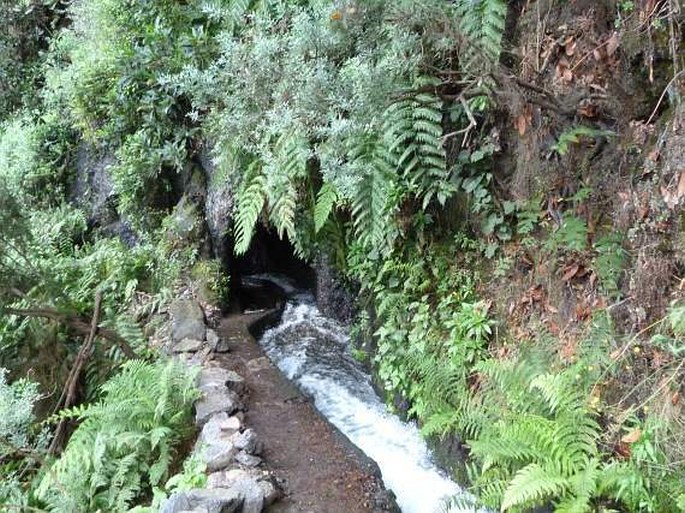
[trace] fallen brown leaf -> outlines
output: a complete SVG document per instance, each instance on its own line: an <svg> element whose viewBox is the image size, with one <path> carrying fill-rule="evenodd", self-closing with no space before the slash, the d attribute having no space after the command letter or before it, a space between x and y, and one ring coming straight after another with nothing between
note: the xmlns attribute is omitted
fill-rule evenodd
<svg viewBox="0 0 685 513"><path fill-rule="evenodd" d="M578 264L573 264L569 266L568 266L565 271L562 277L562 281L567 282L568 282L574 277L578 274L580 267Z"/></svg>
<svg viewBox="0 0 685 513"><path fill-rule="evenodd" d="M619 45L619 41L618 34L615 30L612 35L607 42L607 44L606 51L608 56L611 57L616 51Z"/></svg>
<svg viewBox="0 0 685 513"><path fill-rule="evenodd" d="M636 442L640 439L641 435L641 431L640 428L635 428L621 438L621 442L628 444L631 444Z"/></svg>

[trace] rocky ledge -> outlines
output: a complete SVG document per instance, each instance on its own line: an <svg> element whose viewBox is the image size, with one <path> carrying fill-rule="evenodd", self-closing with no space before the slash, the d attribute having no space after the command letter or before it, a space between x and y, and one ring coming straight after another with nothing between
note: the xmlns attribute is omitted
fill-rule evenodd
<svg viewBox="0 0 685 513"><path fill-rule="evenodd" d="M173 494L162 506L159 513L259 513L279 497L280 491L271 473L263 468L262 445L254 431L245 425L243 396L246 392L244 380L236 372L219 367L211 361L214 353L228 352L228 346L207 323L202 307L193 299L188 298L175 301L168 310L171 316L165 350L179 360L191 365L201 367L198 377L198 386L202 393L195 405L195 422L200 432L193 451L206 462L208 474L207 488L189 490Z"/></svg>

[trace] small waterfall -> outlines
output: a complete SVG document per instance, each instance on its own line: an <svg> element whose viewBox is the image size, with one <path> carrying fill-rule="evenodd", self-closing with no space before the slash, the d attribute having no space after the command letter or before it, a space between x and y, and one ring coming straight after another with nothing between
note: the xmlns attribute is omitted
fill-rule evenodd
<svg viewBox="0 0 685 513"><path fill-rule="evenodd" d="M306 393L312 397L318 410L356 445L379 465L385 485L396 494L398 504L404 513L434 513L444 510L444 499L465 493L433 463L430 452L417 427L388 412L374 390L369 377L360 364L350 355L348 335L344 327L323 316L316 307L312 295L288 288L290 295L280 324L264 333L260 342L269 357L289 379L293 381ZM451 512L464 511L452 508Z"/></svg>

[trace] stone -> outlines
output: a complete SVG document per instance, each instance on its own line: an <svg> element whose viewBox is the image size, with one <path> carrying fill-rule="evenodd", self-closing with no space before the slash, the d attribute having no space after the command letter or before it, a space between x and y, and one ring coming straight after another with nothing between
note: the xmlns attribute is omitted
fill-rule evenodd
<svg viewBox="0 0 685 513"><path fill-rule="evenodd" d="M252 477L250 473L241 469L232 469L232 470L210 473L207 479L207 488L211 489L214 488L230 488L237 482L246 479L251 479Z"/></svg>
<svg viewBox="0 0 685 513"><path fill-rule="evenodd" d="M202 456L207 466L208 471L212 472L224 469L231 464L238 453L238 449L229 441L225 441L214 444L201 447Z"/></svg>
<svg viewBox="0 0 685 513"><path fill-rule="evenodd" d="M226 387L239 394L245 392L245 384L243 379L240 375L233 371L217 367L209 367L202 370L200 374L198 386L203 391L212 389Z"/></svg>
<svg viewBox="0 0 685 513"><path fill-rule="evenodd" d="M232 488L215 488L213 489L193 489L185 492L193 508L194 507L203 507L207 509L208 513L234 513L240 511L244 500L241 490Z"/></svg>
<svg viewBox="0 0 685 513"><path fill-rule="evenodd" d="M243 407L242 403L236 393L225 388L218 388L203 389L203 397L195 403L195 420L198 427L203 426L215 413L225 412L230 415Z"/></svg>
<svg viewBox="0 0 685 513"><path fill-rule="evenodd" d="M262 462L261 458L250 454L243 450L235 454L234 458L236 462L244 466L249 467L255 467L259 466Z"/></svg>
<svg viewBox="0 0 685 513"><path fill-rule="evenodd" d="M214 350L217 353L225 353L230 352L230 347L228 341L224 340L225 339L220 339L217 344Z"/></svg>
<svg viewBox="0 0 685 513"><path fill-rule="evenodd" d="M267 369L271 367L271 363L267 357L260 357L255 359L249 360L246 364L250 372L255 373Z"/></svg>
<svg viewBox="0 0 685 513"><path fill-rule="evenodd" d="M203 342L195 339L185 338L173 346L172 351L176 353L195 352L199 350L202 346Z"/></svg>
<svg viewBox="0 0 685 513"><path fill-rule="evenodd" d="M224 440L228 440L237 432L241 429L242 423L237 416L230 416L225 412L219 412L211 417L203 427L199 439L202 442L210 445Z"/></svg>
<svg viewBox="0 0 685 513"><path fill-rule="evenodd" d="M280 496L280 492L277 486L269 479L261 479L257 482L262 490L264 498L264 502L266 506L273 504Z"/></svg>
<svg viewBox="0 0 685 513"><path fill-rule="evenodd" d="M258 440L256 433L250 428L249 428L242 432L236 433L232 436L231 440L234 446L240 450L244 450L247 454L259 454L261 451L261 445Z"/></svg>
<svg viewBox="0 0 685 513"><path fill-rule="evenodd" d="M272 503L278 496L278 490L271 482L264 480L260 473L255 474L241 469L234 469L228 471L212 473L208 477L207 484L210 489L230 489L238 492L243 499L242 513L260 513L265 505Z"/></svg>
<svg viewBox="0 0 685 513"><path fill-rule="evenodd" d="M234 513L241 511L241 507L244 501L244 489L237 487L233 488L193 489L188 491L175 493L164 502L160 508L159 513L182 513L186 512L201 513Z"/></svg>
<svg viewBox="0 0 685 513"><path fill-rule="evenodd" d="M220 339L218 335L214 329L208 328L206 331L206 339L209 346L213 351L217 351L216 350L218 343L219 345Z"/></svg>
<svg viewBox="0 0 685 513"><path fill-rule="evenodd" d="M206 334L205 316L201 307L195 300L189 299L181 299L172 303L169 309L172 318L171 327L171 333L172 341L179 342L186 338L196 340L204 341Z"/></svg>
<svg viewBox="0 0 685 513"><path fill-rule="evenodd" d="M179 513L190 510L193 508L188 498L185 493L174 493L165 501L160 508L159 513Z"/></svg>

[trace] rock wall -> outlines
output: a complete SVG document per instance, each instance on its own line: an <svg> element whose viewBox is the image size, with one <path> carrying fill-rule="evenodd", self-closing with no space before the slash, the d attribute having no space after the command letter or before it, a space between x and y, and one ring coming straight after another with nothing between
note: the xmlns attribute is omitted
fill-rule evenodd
<svg viewBox="0 0 685 513"><path fill-rule="evenodd" d="M317 306L323 314L344 324L350 324L354 319L357 313L357 306L356 302L358 289L356 285L343 281L340 275L332 265L327 255L319 253L313 265L316 277L315 292Z"/></svg>
<svg viewBox="0 0 685 513"><path fill-rule="evenodd" d="M211 360L212 353L228 351L228 346L208 324L202 308L193 298L183 298L174 302L169 309L171 318L168 328L168 336L163 337L166 350L176 358L190 365L199 366L198 386L202 393L200 399L194 404L196 425L200 431L193 451L206 462L208 476L207 487L174 493L163 505L159 513L178 513L190 511L208 513L258 513L278 498L280 493L272 474L262 468L261 454L263 447L255 432L245 425L243 412L245 408L243 399L246 389L243 378L235 372L216 366Z"/></svg>

